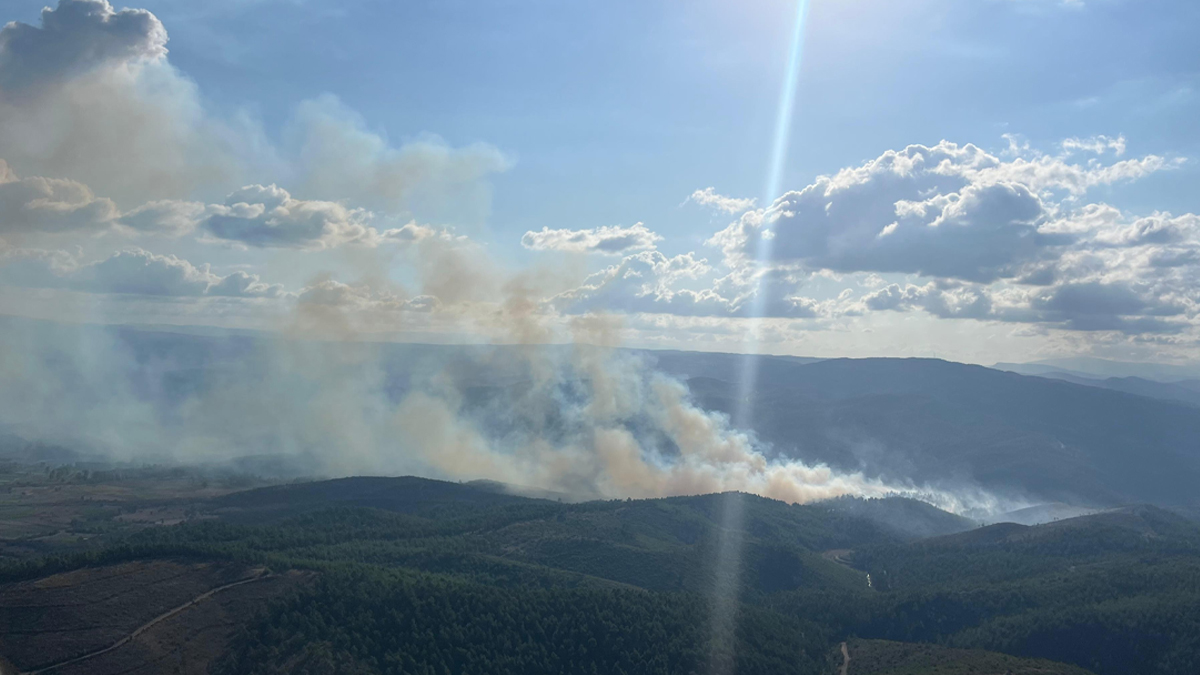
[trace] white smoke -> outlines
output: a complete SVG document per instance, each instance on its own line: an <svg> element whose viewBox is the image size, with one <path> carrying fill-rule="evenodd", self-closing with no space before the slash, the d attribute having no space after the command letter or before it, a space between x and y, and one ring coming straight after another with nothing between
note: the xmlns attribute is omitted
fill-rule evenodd
<svg viewBox="0 0 1200 675"><path fill-rule="evenodd" d="M956 511L980 507L991 497L982 493L964 499L958 494L894 484L792 459L771 458L750 433L733 429L724 415L700 409L683 383L654 370L643 355L581 341L612 329L596 318L576 326L581 342L569 346L523 345L443 348L427 355L420 347L283 337L262 340L251 349L227 356L210 355L211 343L201 342L196 361L188 354L130 346L107 330L15 323L2 332L0 403L4 420L26 436L97 452L120 461L209 464L258 455L288 461L315 475L415 474L448 479L485 479L571 494L579 498L656 497L739 490L789 502L807 502L845 495L876 496L905 492Z"/></svg>
<svg viewBox="0 0 1200 675"><path fill-rule="evenodd" d="M483 410L472 410L457 385L412 393L401 402L394 419L404 454L423 458L442 475L460 478L483 477L523 485L601 497L655 497L740 490L792 502L805 502L847 494L882 495L895 489L857 474L840 474L824 466L809 466L797 461L768 460L749 434L731 429L725 416L697 408L683 383L649 369L642 358L620 351L579 345L565 352L547 349L520 350L528 373L547 372L551 375L497 390Z"/></svg>

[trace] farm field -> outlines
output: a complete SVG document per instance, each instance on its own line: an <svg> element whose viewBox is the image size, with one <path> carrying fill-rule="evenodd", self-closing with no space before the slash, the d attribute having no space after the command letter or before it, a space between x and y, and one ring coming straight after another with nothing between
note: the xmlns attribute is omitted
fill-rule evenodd
<svg viewBox="0 0 1200 675"><path fill-rule="evenodd" d="M155 559L82 569L0 587L0 653L22 672L100 675L122 673L206 673L207 665L257 606L307 578L303 573L272 574L264 569L231 563L188 563Z"/></svg>
<svg viewBox="0 0 1200 675"><path fill-rule="evenodd" d="M242 476L209 477L192 470L148 468L94 471L65 466L26 465L0 461L0 561L27 558L70 550L81 550L100 544L119 534L137 531L149 526L175 524L208 516L204 510L208 500L248 487L265 484L260 480Z"/></svg>

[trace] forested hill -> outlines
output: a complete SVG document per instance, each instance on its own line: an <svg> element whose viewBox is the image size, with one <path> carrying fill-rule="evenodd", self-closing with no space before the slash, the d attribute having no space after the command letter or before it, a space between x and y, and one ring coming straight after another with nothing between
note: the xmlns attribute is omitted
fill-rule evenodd
<svg viewBox="0 0 1200 675"><path fill-rule="evenodd" d="M1136 507L1031 527L1007 524L978 528L949 514L903 500L846 500L798 506L737 493L663 499L570 503L506 495L488 487L406 478L358 478L251 490L209 500L197 520L176 526L147 528L85 553L33 560L0 569L8 583L41 578L34 587L59 588L73 577L44 580L45 575L86 565L102 569L125 560L200 560L312 575L307 582L259 606L211 667L220 674L345 673L702 673L719 663L748 674L837 672L830 656L848 637L953 647L940 653L873 647L863 655L924 654L942 666L1016 662L986 652L1067 662L1101 675L1195 673L1200 666L1200 531L1194 523L1154 507ZM730 639L713 642L714 608L736 618ZM713 603L718 588L733 593L731 604Z"/></svg>

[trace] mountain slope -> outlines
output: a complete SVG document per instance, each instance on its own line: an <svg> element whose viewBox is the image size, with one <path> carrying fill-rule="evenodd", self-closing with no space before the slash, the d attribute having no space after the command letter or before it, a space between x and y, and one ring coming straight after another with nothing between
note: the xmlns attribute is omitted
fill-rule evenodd
<svg viewBox="0 0 1200 675"><path fill-rule="evenodd" d="M787 364L762 370L758 388L748 404L752 414L748 425L781 454L893 479L954 486L966 483L1032 500L1107 505L1134 502L1185 504L1197 501L1196 481L1200 478L1200 409L1110 390L931 359L833 359L807 364ZM733 411L735 384L706 377L689 379L694 396L706 407L728 413Z"/></svg>
<svg viewBox="0 0 1200 675"><path fill-rule="evenodd" d="M1200 392L1188 385L1188 381L1176 382L1162 382L1136 377L1115 377L1103 379L1088 378L1069 373L1051 371L1038 375L1045 378L1062 380L1082 385L1114 390L1147 397L1179 402L1200 406Z"/></svg>

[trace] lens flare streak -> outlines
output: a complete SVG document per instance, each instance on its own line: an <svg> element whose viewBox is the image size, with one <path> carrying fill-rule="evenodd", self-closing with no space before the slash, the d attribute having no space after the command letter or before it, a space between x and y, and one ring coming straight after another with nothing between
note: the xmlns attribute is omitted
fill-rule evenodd
<svg viewBox="0 0 1200 675"><path fill-rule="evenodd" d="M809 5L809 0L798 0L797 4L789 54L782 86L770 162L762 203L766 209L778 197L790 144L792 123L794 115ZM750 300L747 332L744 340L743 351L748 354L756 354L759 349L761 322L766 303L763 280L771 255L772 237L760 236L756 249L754 292ZM739 380L737 403L733 420L736 426L744 427L750 423L749 399L754 389L757 377L757 359L747 358Z"/></svg>
<svg viewBox="0 0 1200 675"><path fill-rule="evenodd" d="M734 670L738 595L745 518L743 496L737 492L725 495L721 516L710 619L711 636L709 670L714 675L730 673ZM790 50L781 92L773 145L762 204L767 208L778 195L789 148L809 4L809 0L797 0ZM753 356L759 351L761 319L766 310L763 277L770 261L772 237L759 237L756 251L755 290L750 302L749 323L743 346L747 355L739 379L733 422L736 427L749 428L752 423L752 397L757 381L758 359Z"/></svg>

